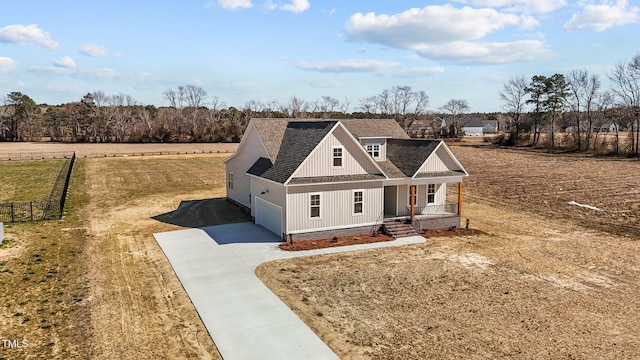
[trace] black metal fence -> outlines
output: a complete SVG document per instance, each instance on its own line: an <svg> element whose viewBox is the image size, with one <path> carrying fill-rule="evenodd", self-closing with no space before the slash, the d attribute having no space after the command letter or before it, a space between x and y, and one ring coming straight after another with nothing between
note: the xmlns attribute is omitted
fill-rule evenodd
<svg viewBox="0 0 640 360"><path fill-rule="evenodd" d="M0 161L23 161L38 160L61 159L67 159L71 158L74 154L74 152L64 151L51 151L49 152L8 152L4 153L0 152Z"/></svg>
<svg viewBox="0 0 640 360"><path fill-rule="evenodd" d="M66 160L58 174L48 200L42 201L0 203L0 222L4 222L9 223L42 220L50 220L61 219L63 214L65 201L71 174L76 157L74 152L71 157Z"/></svg>

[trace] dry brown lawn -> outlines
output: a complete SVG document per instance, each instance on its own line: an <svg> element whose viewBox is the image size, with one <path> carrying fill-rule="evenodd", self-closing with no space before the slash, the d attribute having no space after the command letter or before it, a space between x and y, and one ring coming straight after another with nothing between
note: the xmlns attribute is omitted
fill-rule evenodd
<svg viewBox="0 0 640 360"><path fill-rule="evenodd" d="M23 223L8 226L5 233L10 243L0 249L0 286L4 301L0 311L2 338L28 340L29 347L22 349L0 348L0 359L46 358L119 359L221 359L214 344L152 234L179 228L156 221L150 217L176 209L180 201L224 196L224 168L221 164L229 148L228 144L221 144L219 154L215 145L203 144L214 151L203 154L123 157L111 154L122 154L123 147L110 145L95 145L94 154L105 153L110 156L84 159L80 152L70 192L70 215L60 222ZM140 151L136 146L127 145L127 152ZM164 151L177 151L176 147L165 145Z"/></svg>

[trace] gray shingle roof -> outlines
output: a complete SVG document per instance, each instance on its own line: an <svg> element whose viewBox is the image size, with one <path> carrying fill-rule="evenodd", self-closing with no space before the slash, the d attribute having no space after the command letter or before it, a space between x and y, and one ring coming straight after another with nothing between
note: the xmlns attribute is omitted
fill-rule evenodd
<svg viewBox="0 0 640 360"><path fill-rule="evenodd" d="M406 139L405 139L387 139L387 159L391 161L405 176L412 177L441 142L441 140Z"/></svg>
<svg viewBox="0 0 640 360"><path fill-rule="evenodd" d="M407 176L394 164L394 163L389 160L385 161L382 161L377 163L379 167L383 170L387 177L392 178L390 179L403 178Z"/></svg>
<svg viewBox="0 0 640 360"><path fill-rule="evenodd" d="M279 150L273 166L264 172L261 176L267 179L281 183L286 182L293 173L307 157L311 152L336 124L336 121L311 121L309 122L296 121L288 123L283 134Z"/></svg>
<svg viewBox="0 0 640 360"><path fill-rule="evenodd" d="M345 119L340 121L356 138L367 137L387 137L401 139L408 139L410 138L398 123L393 119Z"/></svg>
<svg viewBox="0 0 640 360"><path fill-rule="evenodd" d="M270 159L262 157L260 157L247 171L247 173L252 175L261 176L268 170L273 166L273 164Z"/></svg>
<svg viewBox="0 0 640 360"><path fill-rule="evenodd" d="M355 175L350 175L328 176L309 177L297 178L292 178L289 183L293 185L298 184L330 183L335 182L364 181L362 180L383 180L386 178L380 174L357 174Z"/></svg>
<svg viewBox="0 0 640 360"><path fill-rule="evenodd" d="M270 157L273 162L277 157L281 144L289 119L253 119L254 125Z"/></svg>
<svg viewBox="0 0 640 360"><path fill-rule="evenodd" d="M453 170L451 171L427 172L421 172L417 174L416 173L416 178L426 178L441 177L458 176L462 176L467 175L462 171L457 170Z"/></svg>
<svg viewBox="0 0 640 360"><path fill-rule="evenodd" d="M333 121L340 121L354 137L358 138L363 137L390 137L395 138L408 139L409 137L394 119L342 119ZM257 131L265 146L271 160L275 161L281 148L283 137L288 124L294 122L325 122L328 120L314 119L286 119L256 118L252 120Z"/></svg>

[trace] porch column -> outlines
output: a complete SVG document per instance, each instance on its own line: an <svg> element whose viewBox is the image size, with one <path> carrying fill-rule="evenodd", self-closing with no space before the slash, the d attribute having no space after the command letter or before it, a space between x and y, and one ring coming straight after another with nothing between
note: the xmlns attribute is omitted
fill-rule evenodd
<svg viewBox="0 0 640 360"><path fill-rule="evenodd" d="M413 223L415 215L415 202L414 200L416 188L414 185L410 185L410 210L411 222Z"/></svg>
<svg viewBox="0 0 640 360"><path fill-rule="evenodd" d="M463 184L464 183L460 182L458 184L458 196L457 211L459 216L462 216L462 196Z"/></svg>

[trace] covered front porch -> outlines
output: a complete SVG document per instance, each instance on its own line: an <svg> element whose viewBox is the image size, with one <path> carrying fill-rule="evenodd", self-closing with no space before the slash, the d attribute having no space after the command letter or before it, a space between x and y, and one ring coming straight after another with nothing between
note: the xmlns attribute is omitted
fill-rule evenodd
<svg viewBox="0 0 640 360"><path fill-rule="evenodd" d="M432 182L430 183L420 183L389 185L384 185L384 219L418 219L438 217L459 216L462 208L462 182L451 183L443 182L438 183Z"/></svg>

